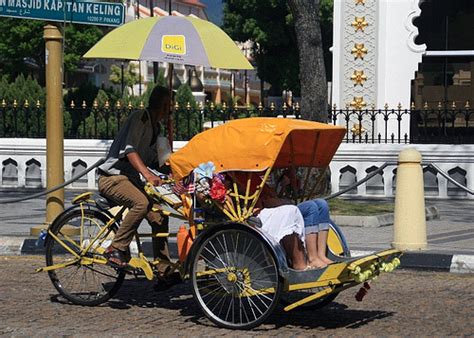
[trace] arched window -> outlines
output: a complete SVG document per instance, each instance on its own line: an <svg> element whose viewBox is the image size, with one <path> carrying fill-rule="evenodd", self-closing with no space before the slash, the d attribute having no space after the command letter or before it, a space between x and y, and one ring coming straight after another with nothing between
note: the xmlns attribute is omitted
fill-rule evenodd
<svg viewBox="0 0 474 338"><path fill-rule="evenodd" d="M25 185L28 187L42 187L41 170L41 166L40 162L35 159L31 159L26 162L25 179Z"/></svg>
<svg viewBox="0 0 474 338"><path fill-rule="evenodd" d="M371 195L383 195L384 193L384 185L383 172L380 172L366 182L366 194ZM372 173L378 169L378 167L374 166L369 167L371 168L366 169L367 176L368 175Z"/></svg>
<svg viewBox="0 0 474 338"><path fill-rule="evenodd" d="M439 187L437 175L437 171L430 167L426 167L423 169L424 185L424 190L425 196L438 196L439 194Z"/></svg>
<svg viewBox="0 0 474 338"><path fill-rule="evenodd" d="M356 183L357 181L356 173L356 169L350 166L346 166L340 170L339 186L339 190L343 190ZM347 194L357 194L357 187L355 187L347 192Z"/></svg>
<svg viewBox="0 0 474 338"><path fill-rule="evenodd" d="M457 182L464 186L467 186L467 182L466 175L467 172L459 167L456 167L448 171L449 176L452 178ZM458 187L454 184L450 182L448 182L447 190L447 195L450 196L466 196L467 192L462 189Z"/></svg>
<svg viewBox="0 0 474 338"><path fill-rule="evenodd" d="M72 177L74 177L78 175L83 172L87 168L87 164L83 161L79 159L79 160L76 161L72 163ZM77 187L87 187L88 185L88 180L87 175L85 175L78 180L72 183L72 186Z"/></svg>
<svg viewBox="0 0 474 338"><path fill-rule="evenodd" d="M18 163L14 160L10 158L8 158L8 159L2 162L3 167L2 170L2 185L11 186L17 186L18 184Z"/></svg>

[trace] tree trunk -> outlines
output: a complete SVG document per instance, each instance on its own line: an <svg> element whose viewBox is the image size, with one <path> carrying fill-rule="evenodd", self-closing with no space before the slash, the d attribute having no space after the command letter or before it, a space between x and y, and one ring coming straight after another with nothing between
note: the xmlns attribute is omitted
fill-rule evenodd
<svg viewBox="0 0 474 338"><path fill-rule="evenodd" d="M322 43L319 12L320 0L287 0L295 21L295 27L299 56L301 95L301 115L303 119L323 122L327 122L328 111L327 86Z"/></svg>

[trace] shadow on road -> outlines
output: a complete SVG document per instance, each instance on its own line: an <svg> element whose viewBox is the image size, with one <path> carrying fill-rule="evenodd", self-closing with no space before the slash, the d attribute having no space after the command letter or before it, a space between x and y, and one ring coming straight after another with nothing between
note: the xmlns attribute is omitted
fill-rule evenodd
<svg viewBox="0 0 474 338"><path fill-rule="evenodd" d="M186 321L190 321L198 325L209 326L215 326L208 321L193 298L191 291L191 286L189 282L177 285L165 291L157 292L152 289L155 282L150 282L144 279L130 279L125 281L123 285L115 297L100 307L107 307L126 310L136 307L147 308L161 308L179 311ZM320 330L341 328L356 329L374 321L393 316L394 312L360 310L350 309L346 305L334 302L322 309L314 310L296 309L290 312L283 312L283 306L277 307L272 315L267 319L263 325L254 329L254 331L270 331L288 326L309 329L319 328ZM65 300L58 296L52 296L51 301L67 304Z"/></svg>

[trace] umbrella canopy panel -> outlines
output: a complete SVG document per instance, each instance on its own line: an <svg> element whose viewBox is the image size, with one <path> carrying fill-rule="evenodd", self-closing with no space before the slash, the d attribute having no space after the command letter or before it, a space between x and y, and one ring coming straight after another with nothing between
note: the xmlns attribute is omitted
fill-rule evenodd
<svg viewBox="0 0 474 338"><path fill-rule="evenodd" d="M84 55L85 58L107 58L166 62L190 65L201 65L207 67L231 69L254 69L231 38L218 27L207 21L191 17L169 17L154 17L132 21L113 30L105 36Z"/></svg>
<svg viewBox="0 0 474 338"><path fill-rule="evenodd" d="M192 138L186 145L170 156L170 163L175 178L179 179L187 175L201 163L211 161L215 164L217 171L261 171L271 166L278 167L300 166L313 167L324 167L328 165L345 135L346 129L342 127L302 120L275 118L247 118L232 121L201 133Z"/></svg>

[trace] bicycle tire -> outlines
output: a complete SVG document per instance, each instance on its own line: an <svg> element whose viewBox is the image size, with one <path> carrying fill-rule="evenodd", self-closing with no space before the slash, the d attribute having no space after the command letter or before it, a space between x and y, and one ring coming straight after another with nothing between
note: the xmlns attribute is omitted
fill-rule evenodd
<svg viewBox="0 0 474 338"><path fill-rule="evenodd" d="M104 264L96 264L96 263L84 265L79 262L68 267L48 271L49 276L54 286L61 295L74 304L85 306L95 306L104 303L114 296L121 286L125 277L125 271L116 269ZM91 206L81 207L77 206L65 211L57 217L50 229L54 235L65 238L61 231L66 225L74 227L82 227L82 238L72 237L68 237L74 242L68 241L62 241L75 252L85 247L90 243L90 239L95 237L93 231L98 229L106 224L110 217L106 214ZM51 236L47 236L45 244L46 250L46 265L49 266L63 262L67 262L74 256L66 250ZM96 285L89 288L85 285L79 285L77 290L72 283L80 276L79 284L86 282L89 275L93 280ZM103 257L98 253L94 253L95 248L91 246L91 250L84 254L89 257ZM111 232L115 233L117 229L116 223L111 228ZM69 278L65 273L69 271Z"/></svg>

